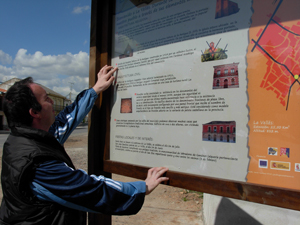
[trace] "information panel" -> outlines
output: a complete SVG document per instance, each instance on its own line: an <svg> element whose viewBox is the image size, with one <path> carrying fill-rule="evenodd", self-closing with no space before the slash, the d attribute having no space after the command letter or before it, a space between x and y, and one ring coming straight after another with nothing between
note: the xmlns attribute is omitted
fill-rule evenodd
<svg viewBox="0 0 300 225"><path fill-rule="evenodd" d="M294 189L300 188L300 141L297 137L299 120L297 113L299 109L300 38L299 1L252 0L163 0L157 1L117 0L113 25L112 65L119 67L112 101L110 147L110 160L144 166L165 166L173 171L224 179Z"/></svg>

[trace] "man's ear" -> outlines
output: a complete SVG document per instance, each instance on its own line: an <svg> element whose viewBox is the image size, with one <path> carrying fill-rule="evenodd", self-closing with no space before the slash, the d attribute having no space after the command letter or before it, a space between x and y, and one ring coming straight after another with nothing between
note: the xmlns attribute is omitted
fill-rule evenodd
<svg viewBox="0 0 300 225"><path fill-rule="evenodd" d="M32 108L29 109L29 114L34 118L39 118L40 116L38 112L39 111L37 111Z"/></svg>

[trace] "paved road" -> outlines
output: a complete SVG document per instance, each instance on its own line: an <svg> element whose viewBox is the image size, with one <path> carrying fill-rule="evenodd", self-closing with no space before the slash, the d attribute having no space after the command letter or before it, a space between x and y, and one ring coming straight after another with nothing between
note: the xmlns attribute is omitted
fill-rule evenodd
<svg viewBox="0 0 300 225"><path fill-rule="evenodd" d="M85 133L88 133L88 125L86 124L81 124L72 132L71 136L81 135Z"/></svg>

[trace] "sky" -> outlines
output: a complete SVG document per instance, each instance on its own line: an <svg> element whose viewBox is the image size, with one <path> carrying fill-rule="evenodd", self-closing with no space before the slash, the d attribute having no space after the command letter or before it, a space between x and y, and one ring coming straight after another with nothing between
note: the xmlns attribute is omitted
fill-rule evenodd
<svg viewBox="0 0 300 225"><path fill-rule="evenodd" d="M25 78L29 76L33 77L34 81L51 89L64 96L69 97L71 91L73 100L79 92L88 87L89 73L89 56L90 32L91 0L53 0L49 1L37 0L0 0L0 82L4 82L12 78Z"/></svg>

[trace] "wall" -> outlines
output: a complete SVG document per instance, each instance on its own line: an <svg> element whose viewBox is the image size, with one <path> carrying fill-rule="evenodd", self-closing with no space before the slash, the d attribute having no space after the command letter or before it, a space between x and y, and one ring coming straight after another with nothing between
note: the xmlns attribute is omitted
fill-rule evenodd
<svg viewBox="0 0 300 225"><path fill-rule="evenodd" d="M260 204L239 200L226 198L214 195L204 194L203 211L203 216L204 224L207 225L258 225L262 224L267 225L292 225L299 224L300 215L299 211L292 210Z"/></svg>

